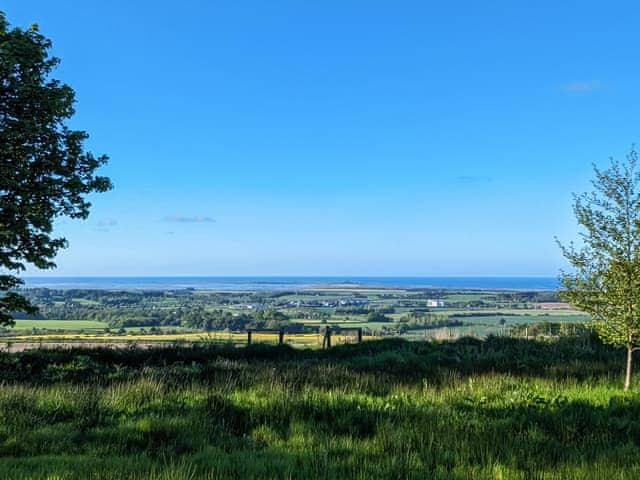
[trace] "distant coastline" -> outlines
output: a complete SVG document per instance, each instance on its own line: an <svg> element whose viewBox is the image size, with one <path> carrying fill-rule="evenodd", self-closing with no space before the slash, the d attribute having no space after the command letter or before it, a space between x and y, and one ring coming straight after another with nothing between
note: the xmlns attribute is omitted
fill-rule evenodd
<svg viewBox="0 0 640 480"><path fill-rule="evenodd" d="M176 290L185 289L231 291L241 290L246 291L256 290L267 291L300 290L314 288L365 287L388 288L415 288L489 290L558 290L559 284L557 277L444 277L427 276L423 277L397 276L382 277L378 276L246 276L242 277L218 276L209 277L24 277L26 288L74 289L122 290Z"/></svg>

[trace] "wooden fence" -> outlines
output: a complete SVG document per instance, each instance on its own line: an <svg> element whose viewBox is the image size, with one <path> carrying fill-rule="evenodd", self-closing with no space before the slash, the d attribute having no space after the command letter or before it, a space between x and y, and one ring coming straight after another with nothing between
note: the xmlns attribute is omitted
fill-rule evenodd
<svg viewBox="0 0 640 480"><path fill-rule="evenodd" d="M284 344L285 334L286 333L284 329L247 329L247 345L252 345L253 333L260 334L278 334L278 344L280 345ZM318 332L323 335L322 348L330 348L332 345L332 336L334 332L333 328L331 326L327 326L319 329ZM363 339L363 328L342 328L338 331L342 334L355 333L357 343L361 343Z"/></svg>

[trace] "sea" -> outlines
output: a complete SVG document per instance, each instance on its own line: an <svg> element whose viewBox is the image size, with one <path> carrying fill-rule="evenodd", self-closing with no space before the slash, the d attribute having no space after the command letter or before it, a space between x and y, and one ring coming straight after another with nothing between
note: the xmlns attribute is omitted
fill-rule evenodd
<svg viewBox="0 0 640 480"><path fill-rule="evenodd" d="M559 289L559 282L556 277L504 277L412 276L265 276L227 277L220 276L178 277L63 277L44 276L24 278L26 288L75 289L125 290L181 290L185 289L227 291L294 291L322 287L334 287L417 288L465 289L482 290L544 291Z"/></svg>

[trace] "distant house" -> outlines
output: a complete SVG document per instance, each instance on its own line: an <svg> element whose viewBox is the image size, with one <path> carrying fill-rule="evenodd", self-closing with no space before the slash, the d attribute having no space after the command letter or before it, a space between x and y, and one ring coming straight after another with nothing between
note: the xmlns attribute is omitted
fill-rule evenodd
<svg viewBox="0 0 640 480"><path fill-rule="evenodd" d="M266 306L263 304L243 304L245 305L240 305L238 308L242 310L262 311L266 310Z"/></svg>
<svg viewBox="0 0 640 480"><path fill-rule="evenodd" d="M533 304L533 309L548 310L572 310L573 308L570 303L558 302L539 302Z"/></svg>
<svg viewBox="0 0 640 480"><path fill-rule="evenodd" d="M427 301L427 307L432 307L436 308L440 307L444 307L444 300L440 299L430 299L428 300Z"/></svg>

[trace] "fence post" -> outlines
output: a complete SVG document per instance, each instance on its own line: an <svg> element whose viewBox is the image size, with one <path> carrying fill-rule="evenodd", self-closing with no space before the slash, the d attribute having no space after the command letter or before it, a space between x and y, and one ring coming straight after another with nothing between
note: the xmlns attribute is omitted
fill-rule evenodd
<svg viewBox="0 0 640 480"><path fill-rule="evenodd" d="M284 342L284 330L282 327L279 331L278 336L279 334L279 343L281 346Z"/></svg>
<svg viewBox="0 0 640 480"><path fill-rule="evenodd" d="M247 330L247 345L251 345L252 341L252 332L249 328L249 330Z"/></svg>
<svg viewBox="0 0 640 480"><path fill-rule="evenodd" d="M327 348L331 348L331 327L329 326L327 326L325 332L325 336L326 340Z"/></svg>
<svg viewBox="0 0 640 480"><path fill-rule="evenodd" d="M362 329L361 327L357 329L357 337L358 343L361 343L362 341Z"/></svg>

